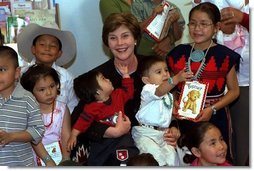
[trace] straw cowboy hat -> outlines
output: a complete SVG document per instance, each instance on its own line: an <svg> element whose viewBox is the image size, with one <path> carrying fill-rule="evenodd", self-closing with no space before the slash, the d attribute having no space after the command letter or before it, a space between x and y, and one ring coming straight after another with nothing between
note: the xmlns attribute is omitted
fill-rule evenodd
<svg viewBox="0 0 254 171"><path fill-rule="evenodd" d="M25 61L30 62L31 62L34 57L34 56L31 51L31 49L33 41L37 36L45 34L52 35L56 37L61 41L62 45L62 55L56 61L57 66L62 66L69 63L75 56L76 54L76 43L74 35L71 33L72 32L59 30L58 26L55 23L45 24L45 26L42 26L32 23L27 26L18 34L17 41L18 51L20 55Z"/></svg>

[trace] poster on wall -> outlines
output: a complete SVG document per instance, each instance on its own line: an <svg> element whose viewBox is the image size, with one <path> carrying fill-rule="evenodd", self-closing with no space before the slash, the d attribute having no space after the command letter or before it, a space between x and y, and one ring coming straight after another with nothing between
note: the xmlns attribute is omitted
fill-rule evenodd
<svg viewBox="0 0 254 171"><path fill-rule="evenodd" d="M11 43L16 43L16 39L18 34L23 30L21 29L25 27L30 23L35 23L41 25L45 23L56 23L59 27L60 29L59 10L59 5L54 1L56 0L32 0L34 1L28 0L11 0L4 2L0 2L0 27L2 35L1 36L4 41L4 44Z"/></svg>

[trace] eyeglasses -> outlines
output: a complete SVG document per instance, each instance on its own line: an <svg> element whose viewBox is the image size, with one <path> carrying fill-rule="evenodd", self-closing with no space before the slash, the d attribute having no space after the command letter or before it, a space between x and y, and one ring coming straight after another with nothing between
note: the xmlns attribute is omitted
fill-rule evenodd
<svg viewBox="0 0 254 171"><path fill-rule="evenodd" d="M205 29L214 24L212 23L207 23L203 22L199 23L194 22L190 22L186 25L188 25L190 29L195 29L198 25L200 29Z"/></svg>

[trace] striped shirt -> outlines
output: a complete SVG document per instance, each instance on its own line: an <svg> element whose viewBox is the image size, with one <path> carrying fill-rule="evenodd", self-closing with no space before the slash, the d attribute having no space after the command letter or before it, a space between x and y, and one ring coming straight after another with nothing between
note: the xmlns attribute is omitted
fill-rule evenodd
<svg viewBox="0 0 254 171"><path fill-rule="evenodd" d="M24 89L19 82L17 85L12 95L7 99L0 97L0 129L1 129L7 132L17 132L26 131L31 134L33 138L32 143L36 144L41 141L43 135L45 130L43 123L39 106L33 95L29 92ZM9 166L34 166L34 162L33 157L31 142L12 142L4 146L0 145L0 165Z"/></svg>

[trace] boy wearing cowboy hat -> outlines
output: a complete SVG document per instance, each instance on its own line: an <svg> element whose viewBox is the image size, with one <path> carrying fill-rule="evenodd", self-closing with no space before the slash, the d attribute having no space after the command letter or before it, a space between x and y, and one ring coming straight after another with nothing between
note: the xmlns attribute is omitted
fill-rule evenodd
<svg viewBox="0 0 254 171"><path fill-rule="evenodd" d="M44 64L52 67L59 73L61 86L60 89L60 93L57 99L62 102L66 103L71 113L78 102L78 100L74 92L73 87L73 76L65 68L60 67L67 64L73 60L76 54L76 43L74 35L71 32L59 30L58 26L55 24L45 24L45 27L37 25L38 24L31 23L21 31L17 38L18 51L20 55L25 61L29 62L29 65L22 68L22 74L28 69L28 67L36 63Z"/></svg>
<svg viewBox="0 0 254 171"><path fill-rule="evenodd" d="M28 68L34 64L43 64L49 66L53 68L58 72L60 80L60 93L57 98L57 100L62 102L67 105L66 110L70 110L70 114L78 103L78 99L74 93L73 84L73 77L65 68L60 67L67 64L73 60L76 54L76 43L74 35L68 31L61 31L55 23L48 23L44 26L40 26L36 24L31 23L20 32L17 38L18 51L20 55L25 61L29 63L28 66L24 66L21 70L22 73L26 72ZM42 158L46 166L54 166L55 164L52 160L45 148L40 142L39 145L32 145L33 149L40 158Z"/></svg>

